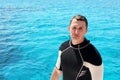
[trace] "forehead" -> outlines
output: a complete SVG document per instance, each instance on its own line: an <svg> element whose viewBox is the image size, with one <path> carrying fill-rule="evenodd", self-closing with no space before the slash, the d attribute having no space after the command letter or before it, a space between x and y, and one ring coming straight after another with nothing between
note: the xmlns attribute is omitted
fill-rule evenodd
<svg viewBox="0 0 120 80"><path fill-rule="evenodd" d="M73 25L80 26L86 26L86 23L83 21L78 21L75 19L73 19L71 23L71 26L75 26Z"/></svg>

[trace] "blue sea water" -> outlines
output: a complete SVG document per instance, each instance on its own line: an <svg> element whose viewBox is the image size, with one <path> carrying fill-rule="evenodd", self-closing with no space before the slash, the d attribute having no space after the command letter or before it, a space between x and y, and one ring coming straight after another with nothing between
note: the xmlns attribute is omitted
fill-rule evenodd
<svg viewBox="0 0 120 80"><path fill-rule="evenodd" d="M57 57L58 49L61 43L69 39L69 33L67 29L70 20L73 16L77 14L81 14L87 17L89 24L88 32L86 36L97 48L101 54L104 64L104 80L120 80L120 25L120 0L58 0L4 0L0 0L0 80L49 80L53 69L55 65Z"/></svg>

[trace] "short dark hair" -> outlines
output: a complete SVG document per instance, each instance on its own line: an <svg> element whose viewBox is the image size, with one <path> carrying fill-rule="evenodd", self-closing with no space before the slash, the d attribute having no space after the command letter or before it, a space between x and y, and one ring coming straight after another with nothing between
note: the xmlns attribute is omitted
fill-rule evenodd
<svg viewBox="0 0 120 80"><path fill-rule="evenodd" d="M81 15L77 15L73 17L70 21L70 26L73 19L76 19L78 21L84 21L86 24L86 28L88 28L88 22L86 17Z"/></svg>

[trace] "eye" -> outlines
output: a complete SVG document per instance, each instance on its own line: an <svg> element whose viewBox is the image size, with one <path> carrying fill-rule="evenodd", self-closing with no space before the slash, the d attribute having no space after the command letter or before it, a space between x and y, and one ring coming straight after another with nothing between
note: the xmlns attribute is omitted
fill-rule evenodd
<svg viewBox="0 0 120 80"><path fill-rule="evenodd" d="M79 30L82 30L84 28L80 27Z"/></svg>
<svg viewBox="0 0 120 80"><path fill-rule="evenodd" d="M75 25L72 29L75 30L76 30L76 29Z"/></svg>

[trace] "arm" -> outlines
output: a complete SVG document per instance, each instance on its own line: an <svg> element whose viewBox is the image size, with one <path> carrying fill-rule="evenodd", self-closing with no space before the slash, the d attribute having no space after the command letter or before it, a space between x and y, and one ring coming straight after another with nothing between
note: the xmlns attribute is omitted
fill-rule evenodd
<svg viewBox="0 0 120 80"><path fill-rule="evenodd" d="M91 73L92 79L93 80L103 80L104 70L103 62L101 65L97 66L87 62L84 62L84 66L88 67Z"/></svg>
<svg viewBox="0 0 120 80"><path fill-rule="evenodd" d="M62 71L61 71L56 68L55 67L52 73L51 78L50 80L59 80L60 76L62 73Z"/></svg>

